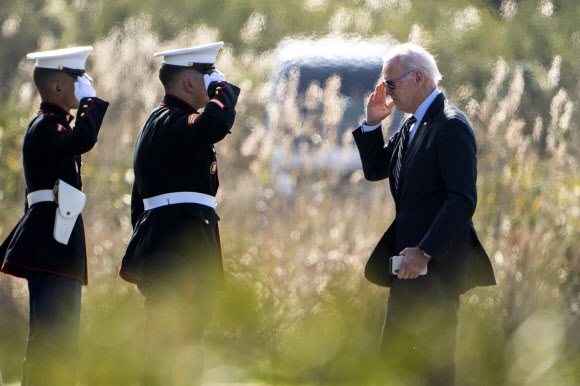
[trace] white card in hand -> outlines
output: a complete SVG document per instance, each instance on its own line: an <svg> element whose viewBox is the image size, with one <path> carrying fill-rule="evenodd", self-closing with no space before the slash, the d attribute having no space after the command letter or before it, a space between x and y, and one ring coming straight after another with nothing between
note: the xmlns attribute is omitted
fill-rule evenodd
<svg viewBox="0 0 580 386"><path fill-rule="evenodd" d="M396 276L397 276L399 270L403 260L404 260L405 256L394 256L390 258L389 265L389 271L391 275ZM420 275L426 275L427 273L427 265L420 273Z"/></svg>

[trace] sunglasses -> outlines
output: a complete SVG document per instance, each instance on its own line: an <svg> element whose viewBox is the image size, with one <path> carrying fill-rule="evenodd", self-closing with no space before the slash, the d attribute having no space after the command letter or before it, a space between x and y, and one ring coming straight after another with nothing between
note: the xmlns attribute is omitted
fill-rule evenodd
<svg viewBox="0 0 580 386"><path fill-rule="evenodd" d="M393 80L389 79L384 79L382 83L387 87L392 90L395 90L396 82L403 78L415 70L410 70L408 71L396 79Z"/></svg>

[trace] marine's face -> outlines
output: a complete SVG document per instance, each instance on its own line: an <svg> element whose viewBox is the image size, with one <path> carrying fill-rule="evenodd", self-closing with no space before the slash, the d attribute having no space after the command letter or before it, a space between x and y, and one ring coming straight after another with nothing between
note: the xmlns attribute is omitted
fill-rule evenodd
<svg viewBox="0 0 580 386"><path fill-rule="evenodd" d="M209 101L209 97L207 91L205 87L205 83L203 78L203 74L195 70L191 70L191 74L188 78L189 85L191 96L191 103L194 108L200 109L206 106Z"/></svg>
<svg viewBox="0 0 580 386"><path fill-rule="evenodd" d="M67 111L71 109L77 109L79 106L79 102L76 98L75 93L74 84L76 81L75 79L69 76L63 76L58 82L58 86L60 90L61 95L62 105Z"/></svg>

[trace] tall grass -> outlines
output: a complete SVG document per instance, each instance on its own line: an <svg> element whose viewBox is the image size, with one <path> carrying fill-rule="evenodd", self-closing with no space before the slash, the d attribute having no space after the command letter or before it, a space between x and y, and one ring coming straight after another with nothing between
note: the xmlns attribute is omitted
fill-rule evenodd
<svg viewBox="0 0 580 386"><path fill-rule="evenodd" d="M242 87L233 133L216 145L220 162L220 188L218 206L228 287L221 296L207 339L207 382L238 381L272 384L384 384L380 363L375 356L388 292L365 281L362 268L370 252L395 214L387 183L366 182L359 171L349 174L306 168L290 169L291 195L277 184L272 171L272 153L287 147L297 133L311 137L310 153L329 146L353 147L350 134L336 135L342 112L335 79L302 96L291 82L282 88L287 104L271 106L272 87L267 78L276 57L271 51L261 54L259 62L254 55L235 56L227 44L217 63L231 82ZM580 176L577 160L578 144L571 143L575 103L558 81L557 60L549 71L534 68L532 76L525 66L496 57L489 66L493 76L483 94L469 88L444 89L449 99L468 113L479 141L479 203L474 221L498 276L498 286L471 290L462 297L457 355L458 385L575 385L580 382L579 349L580 274ZM91 284L83 289L80 385L132 385L139 378L144 315L141 296L134 287L115 275L131 233L129 217L129 196L133 177L131 161L133 143L140 125L163 96L153 52L220 39L219 32L204 26L186 31L174 41L160 41L150 30L150 19L141 15L124 23L97 43L89 67L99 96L112 102L96 146L84 159L84 179L88 202L84 212ZM7 172L15 182L2 188L2 239L19 219L23 194L18 137L39 101L30 81L32 63L22 62L14 95L24 116L14 127L1 127L0 147L15 169ZM24 350L27 325L27 293L24 280L0 276L0 365L5 382L16 380ZM533 110L525 96L529 91L539 92L547 102ZM297 109L323 110L321 117L302 117ZM277 120L267 127L264 111L276 108ZM249 24L246 33L251 40L253 28ZM259 26L262 20L257 15L253 23Z"/></svg>

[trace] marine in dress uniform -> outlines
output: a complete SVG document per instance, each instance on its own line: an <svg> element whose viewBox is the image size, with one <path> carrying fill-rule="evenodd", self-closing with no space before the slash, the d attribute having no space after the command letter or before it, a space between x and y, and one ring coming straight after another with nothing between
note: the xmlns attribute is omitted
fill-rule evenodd
<svg viewBox="0 0 580 386"><path fill-rule="evenodd" d="M109 102L98 98L85 71L85 62L93 47L75 47L66 49L33 53L28 55L28 59L35 59L34 81L41 95L41 104L38 112L26 129L23 145L23 164L27 193L24 216L0 247L0 257L4 260L0 270L5 273L28 280L30 303L30 327L25 358L22 370L22 385L73 385L75 381L75 358L77 350L82 285L86 285L88 280L84 228L80 211L84 205L84 196L81 192L81 154L88 152L95 144ZM78 109L74 129L70 125L73 120L70 109ZM58 236L58 228L67 227L64 238Z"/></svg>
<svg viewBox="0 0 580 386"><path fill-rule="evenodd" d="M203 368L201 344L203 333L210 320L216 292L223 284L223 268L215 198L219 184L215 144L225 138L234 124L236 105L240 89L226 81L225 76L215 69L216 57L224 43L220 42L195 47L164 52L154 55L164 57L159 77L165 89L165 94L159 106L151 113L137 137L134 151L133 162L135 178L132 193L131 218L134 231L118 273L123 279L136 284L145 297L147 357L143 379L145 385L199 385Z"/></svg>

